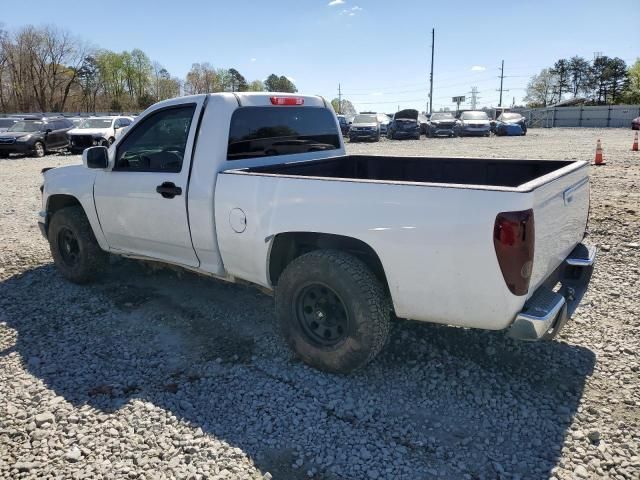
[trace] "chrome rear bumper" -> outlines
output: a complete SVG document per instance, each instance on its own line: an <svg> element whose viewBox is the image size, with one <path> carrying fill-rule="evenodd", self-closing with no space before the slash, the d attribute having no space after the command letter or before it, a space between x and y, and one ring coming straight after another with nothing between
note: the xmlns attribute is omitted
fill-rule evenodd
<svg viewBox="0 0 640 480"><path fill-rule="evenodd" d="M574 312L587 290L591 277L596 256L596 248L581 243L577 245L563 263L534 293L526 302L522 311L516 317L507 334L514 338L525 340L551 339L557 334Z"/></svg>

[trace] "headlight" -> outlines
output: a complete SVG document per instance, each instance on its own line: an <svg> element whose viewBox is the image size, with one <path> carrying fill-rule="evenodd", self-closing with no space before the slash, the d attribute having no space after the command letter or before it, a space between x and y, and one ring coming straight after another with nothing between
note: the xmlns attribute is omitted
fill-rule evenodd
<svg viewBox="0 0 640 480"><path fill-rule="evenodd" d="M20 137L15 140L19 142L24 142L30 140L32 137L32 135L26 135L21 137Z"/></svg>

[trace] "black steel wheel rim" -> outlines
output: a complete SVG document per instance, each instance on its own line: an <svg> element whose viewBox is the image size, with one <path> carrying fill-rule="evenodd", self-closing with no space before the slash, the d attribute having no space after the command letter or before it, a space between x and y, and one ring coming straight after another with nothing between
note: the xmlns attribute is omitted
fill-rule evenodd
<svg viewBox="0 0 640 480"><path fill-rule="evenodd" d="M65 264L71 267L75 266L80 261L80 251L79 244L75 235L69 228L63 226L58 233L58 246L61 257Z"/></svg>
<svg viewBox="0 0 640 480"><path fill-rule="evenodd" d="M319 283L312 283L301 288L298 292L295 303L297 319L304 335L314 344L321 347L330 347L339 343L349 335L351 321L349 314L340 296L332 289L326 285Z"/></svg>

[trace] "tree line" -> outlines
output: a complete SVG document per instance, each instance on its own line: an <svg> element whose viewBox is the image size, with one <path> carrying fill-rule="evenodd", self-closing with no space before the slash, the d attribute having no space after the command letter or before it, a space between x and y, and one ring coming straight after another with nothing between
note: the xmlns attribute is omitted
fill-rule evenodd
<svg viewBox="0 0 640 480"><path fill-rule="evenodd" d="M596 105L609 104L640 104L640 59L628 67L625 61L619 57L597 56L591 62L580 56L575 56L569 59L558 59L553 66L543 69L537 74L531 77L527 87L525 99L528 107L543 107L555 104L561 101L573 98L584 98L588 104Z"/></svg>
<svg viewBox="0 0 640 480"><path fill-rule="evenodd" d="M235 68L215 68L209 63L194 63L184 79L172 75L158 61L152 61L140 48L118 53L105 49L93 48L67 31L50 26L38 27L29 25L13 31L3 30L0 25L0 112L85 112L108 111L136 111L141 110L158 101L182 95L216 92L267 91L296 92L297 88L289 78L272 74L264 81L258 80L249 81Z"/></svg>

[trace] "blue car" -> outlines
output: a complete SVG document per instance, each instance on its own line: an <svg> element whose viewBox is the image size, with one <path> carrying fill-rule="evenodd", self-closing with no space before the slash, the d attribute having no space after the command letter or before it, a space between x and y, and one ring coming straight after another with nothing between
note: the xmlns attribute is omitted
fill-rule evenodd
<svg viewBox="0 0 640 480"><path fill-rule="evenodd" d="M526 135L527 130L526 119L518 113L510 112L505 112L498 117L494 128L494 133L499 136L515 136Z"/></svg>

